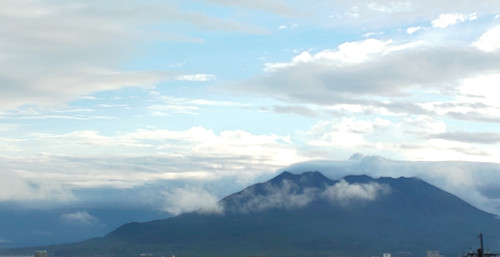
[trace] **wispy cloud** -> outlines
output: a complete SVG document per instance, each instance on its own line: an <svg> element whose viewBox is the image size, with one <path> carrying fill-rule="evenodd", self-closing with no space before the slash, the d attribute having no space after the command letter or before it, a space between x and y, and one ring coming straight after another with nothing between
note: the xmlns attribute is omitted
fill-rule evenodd
<svg viewBox="0 0 500 257"><path fill-rule="evenodd" d="M362 26L370 28L378 28L392 24L411 24L433 20L440 16L449 14L454 15L464 15L466 20L473 20L475 16L474 13L485 15L496 15L499 9L498 3L486 2L477 3L474 5L464 0L456 1L447 0L441 1L437 4L429 0L417 1L412 0L408 1L391 1L377 0L373 1L369 0L364 0L352 2L345 2L336 0L324 2L318 6L324 11L318 12L329 19L331 23L326 23L324 19L320 19L321 16L316 13L318 22L323 22L323 27L326 24L331 27L348 26ZM305 3L302 9L311 10Z"/></svg>
<svg viewBox="0 0 500 257"><path fill-rule="evenodd" d="M295 11L288 5L286 1L280 0L242 0L238 1L222 0L201 0L206 2L229 6L251 9L267 11L275 13L286 16L291 16Z"/></svg>
<svg viewBox="0 0 500 257"><path fill-rule="evenodd" d="M0 73L2 88L0 109L10 109L25 105L35 105L44 106L65 103L96 92L118 89L130 86L149 86L173 78L169 71L147 70L139 71L121 69L118 64L124 56L133 57L137 49L134 45L147 40L157 41L180 40L191 37L158 31L145 31L144 28L151 24L161 24L166 25L175 23L190 24L203 30L228 31L248 33L262 33L263 29L250 25L245 25L232 20L225 20L200 12L183 10L174 4L150 4L138 1L107 3L92 1L81 3L61 3L54 1L4 1L0 15L5 24L0 31L0 36L4 39L0 49L0 65L4 67ZM204 76L186 77L192 80L214 80L213 76Z"/></svg>
<svg viewBox="0 0 500 257"><path fill-rule="evenodd" d="M190 81L203 82L216 80L216 76L213 74L190 74L186 75L180 75L175 77L176 80L186 81Z"/></svg>
<svg viewBox="0 0 500 257"><path fill-rule="evenodd" d="M78 212L70 213L66 213L61 215L61 219L65 222L72 224L83 225L87 225L87 226L91 225L95 225L99 223L100 219L94 216L93 216L86 211L80 211Z"/></svg>

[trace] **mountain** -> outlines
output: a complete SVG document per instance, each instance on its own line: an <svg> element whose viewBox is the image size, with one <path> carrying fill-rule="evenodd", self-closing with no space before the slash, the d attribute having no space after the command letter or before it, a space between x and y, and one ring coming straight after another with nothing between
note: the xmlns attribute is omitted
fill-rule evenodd
<svg viewBox="0 0 500 257"><path fill-rule="evenodd" d="M183 214L175 217L147 222L126 224L101 238L95 238L81 243L48 247L49 254L56 256L137 256L141 254L149 256L346 256L374 256L389 252L396 256L424 256L427 250L438 250L447 256L456 256L467 250L476 235L482 232L493 247L500 241L500 220L493 215L482 211L454 196L417 178L392 178L384 177L376 179L366 176L349 176L337 181L331 180L317 172L306 172L299 175L285 172L271 180L250 186L221 200L219 208Z"/></svg>

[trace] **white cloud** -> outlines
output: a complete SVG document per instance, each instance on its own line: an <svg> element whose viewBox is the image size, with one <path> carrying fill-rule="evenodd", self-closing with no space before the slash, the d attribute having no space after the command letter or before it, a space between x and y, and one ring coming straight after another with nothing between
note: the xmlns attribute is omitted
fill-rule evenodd
<svg viewBox="0 0 500 257"><path fill-rule="evenodd" d="M37 202L41 204L48 203L53 201L58 202L67 202L75 199L73 194L58 181L53 181L49 178L45 177L40 177L35 174L29 175L25 170L10 169L11 164L22 160L22 158L15 159L6 160L0 160L0 177L2 178L0 181L0 202L7 201L28 202L37 205ZM25 164L29 164L32 159L25 159Z"/></svg>
<svg viewBox="0 0 500 257"><path fill-rule="evenodd" d="M182 104L177 105L175 104L161 104L163 105L157 104L159 105L153 105L148 107L149 111L151 111L151 115L154 116L167 116L173 114L193 114L200 110L201 109L197 106Z"/></svg>
<svg viewBox="0 0 500 257"><path fill-rule="evenodd" d="M212 74L190 74L188 75L182 75L175 77L176 80L187 81L192 81L203 82L212 81L216 80L216 76Z"/></svg>
<svg viewBox="0 0 500 257"><path fill-rule="evenodd" d="M462 22L476 20L477 18L477 14L475 13L471 13L467 15L458 13L449 13L445 14L441 14L438 19L432 21L431 23L433 28L445 28L452 25Z"/></svg>
<svg viewBox="0 0 500 257"><path fill-rule="evenodd" d="M313 12L317 18L316 21L319 25L331 27L336 27L355 26L365 28L377 28L398 24L410 26L415 23L426 22L434 19L442 14L466 14L471 13L471 21L477 12L482 15L497 15L500 8L500 4L494 1L478 2L472 2L465 0L445 0L437 2L429 0L416 1L416 0L391 1L383 0L370 0L348 1L333 0L331 1L325 1L312 7L308 4L304 4L299 7L304 10ZM321 17L329 17L329 21L325 22Z"/></svg>
<svg viewBox="0 0 500 257"><path fill-rule="evenodd" d="M80 211L78 212L62 214L61 219L65 222L72 224L85 225L94 225L99 223L100 219L94 216L93 216L86 211Z"/></svg>
<svg viewBox="0 0 500 257"><path fill-rule="evenodd" d="M481 37L475 42L472 44L475 46L479 49L485 52L492 52L496 51L500 49L500 25L498 25L488 30L488 31L481 35Z"/></svg>
<svg viewBox="0 0 500 257"><path fill-rule="evenodd" d="M485 75L480 75L468 78L462 81L461 85L458 88L458 90L462 95L457 99L462 102L475 103L479 101L487 106L483 106L481 112L487 115L491 115L494 117L499 117L500 113L498 109L494 110L489 110L488 106L494 107L500 108L500 104L497 97L500 93L500 89L498 86L500 82L500 74L487 74ZM500 25L499 28L499 33L500 31Z"/></svg>
<svg viewBox="0 0 500 257"><path fill-rule="evenodd" d="M445 28L451 25L453 25L459 22L461 22L465 21L465 15L456 13L454 14L441 14L438 19L434 20L431 22L433 27L438 28Z"/></svg>
<svg viewBox="0 0 500 257"><path fill-rule="evenodd" d="M339 182L334 185L327 188L322 194L322 196L333 202L338 203L342 205L349 205L351 201L359 200L372 201L376 199L381 196L388 194L391 190L389 185L384 184L374 183L356 184L358 183L351 184L344 180L340 180Z"/></svg>
<svg viewBox="0 0 500 257"><path fill-rule="evenodd" d="M150 112L152 116L168 116L172 114L196 114L205 109L209 107L239 108L250 108L251 104L237 102L227 101L218 101L203 99L194 99L182 97L174 97L154 92L154 97L151 102L155 103L147 107Z"/></svg>
<svg viewBox="0 0 500 257"><path fill-rule="evenodd" d="M396 2L383 4L379 3L373 2L369 4L368 3L367 8L373 11L377 12L390 14L391 13L396 13L406 11L411 9L411 5L410 2Z"/></svg>
<svg viewBox="0 0 500 257"><path fill-rule="evenodd" d="M407 34L411 34L410 35L415 33L416 32L423 29L422 27L418 26L414 27L410 27L406 30Z"/></svg>
<svg viewBox="0 0 500 257"><path fill-rule="evenodd" d="M166 191L162 193L164 200L163 205L161 209L171 214L176 215L183 213L195 211L208 214L219 214L223 212L223 207L219 205L218 201L219 199L210 192L200 188L188 187L190 188L177 188L170 191Z"/></svg>
<svg viewBox="0 0 500 257"><path fill-rule="evenodd" d="M337 51L329 50L325 50L312 55L308 52L303 52L293 58L291 62L285 63L265 63L264 71L269 72L274 72L283 69L301 65L304 64L311 64L318 63L327 65L338 66L360 63L366 61L371 57L377 54L381 54L385 51L389 50L390 41L385 42L372 38L361 41L353 42L346 42L339 45Z"/></svg>
<svg viewBox="0 0 500 257"><path fill-rule="evenodd" d="M309 62L312 58L312 56L307 52L303 52L298 55L299 56L294 57L292 61L289 63L265 63L264 66L264 71L268 72L270 71L274 71L281 68L285 68L290 67L299 63L304 63Z"/></svg>
<svg viewBox="0 0 500 257"><path fill-rule="evenodd" d="M383 35L384 33L383 31L380 31L376 32L370 32L363 34L363 37L371 38L371 37L379 35Z"/></svg>

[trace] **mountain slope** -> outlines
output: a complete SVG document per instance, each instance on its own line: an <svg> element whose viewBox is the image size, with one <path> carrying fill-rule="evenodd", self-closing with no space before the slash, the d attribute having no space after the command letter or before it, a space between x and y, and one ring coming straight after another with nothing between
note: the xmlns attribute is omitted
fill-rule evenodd
<svg viewBox="0 0 500 257"><path fill-rule="evenodd" d="M286 172L266 182L253 185L220 201L222 212L207 213L201 212L188 213L171 218L142 223L132 223L124 225L102 238L93 239L83 243L57 247L50 249L58 256L94 255L135 256L140 253L149 253L160 256L253 256L366 256L380 255L384 252L391 252L395 255L423 256L427 250L438 250L445 254L457 255L471 238L481 232L491 240L500 240L500 221L495 216L479 210L456 197L416 178L385 178L375 179L365 176L349 176L339 181L330 180L318 172L308 172L298 175Z"/></svg>

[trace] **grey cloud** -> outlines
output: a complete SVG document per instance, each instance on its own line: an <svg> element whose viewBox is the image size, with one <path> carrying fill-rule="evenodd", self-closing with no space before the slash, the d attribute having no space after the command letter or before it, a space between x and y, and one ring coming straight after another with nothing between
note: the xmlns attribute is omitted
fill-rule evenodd
<svg viewBox="0 0 500 257"><path fill-rule="evenodd" d="M297 105L295 106L274 106L274 112L279 113L288 113L295 114L303 116L313 117L317 116L317 113L309 108L302 106Z"/></svg>
<svg viewBox="0 0 500 257"><path fill-rule="evenodd" d="M500 123L500 116L489 116L485 115L482 113L474 111L470 111L468 112L449 112L445 114L448 115L448 116L458 120L474 121L490 123Z"/></svg>
<svg viewBox="0 0 500 257"><path fill-rule="evenodd" d="M137 54L136 43L148 40L186 40L190 42L201 42L201 39L169 32L150 30L143 30L150 24L162 24L166 26L177 24L190 28L214 31L228 31L246 33L267 33L264 29L230 20L223 20L201 12L187 12L172 4L153 4L142 1L106 1L63 2L54 0L46 1L27 1L22 0L2 2L0 37L3 41L0 45L0 64L3 68L0 72L0 109L8 109L26 105L55 105L76 99L81 96L100 91L118 89L128 86L149 86L172 78L172 73L161 71L122 71L118 63Z"/></svg>
<svg viewBox="0 0 500 257"><path fill-rule="evenodd" d="M462 131L458 131L456 132L448 132L432 135L431 138L443 139L447 140L467 143L490 144L496 144L500 142L500 134L491 132L481 132L473 133Z"/></svg>
<svg viewBox="0 0 500 257"><path fill-rule="evenodd" d="M219 31L227 31L247 33L265 33L264 29L253 25L243 24L233 20L225 20L206 14L201 8L199 12L192 9L189 11L184 10L177 4L172 2L166 3L133 0L119 1L114 0L104 3L97 1L89 1L79 7L74 11L85 14L90 14L96 18L101 19L105 19L105 17L111 17L120 22L126 24L136 25L144 23L155 22L176 22L185 23L203 29ZM142 34L137 29L134 33Z"/></svg>
<svg viewBox="0 0 500 257"><path fill-rule="evenodd" d="M2 178L0 181L0 202L23 202L34 206L46 204L50 204L52 201L66 203L75 200L74 196L71 191L67 189L61 184L48 178L36 179L24 175L22 169L16 170L7 169L0 160L0 177Z"/></svg>
<svg viewBox="0 0 500 257"><path fill-rule="evenodd" d="M454 147L449 149L457 152L462 153L469 155L482 156L491 156L491 154L479 148L471 147Z"/></svg>
<svg viewBox="0 0 500 257"><path fill-rule="evenodd" d="M474 109L483 108L489 107L489 106L481 102L476 102L474 103L442 103L438 105L439 107L444 108L465 107L472 108Z"/></svg>
<svg viewBox="0 0 500 257"><path fill-rule="evenodd" d="M370 61L357 64L338 66L319 63L314 61L296 64L287 68L283 68L260 77L255 78L235 88L235 90L248 91L271 96L278 99L293 102L312 103L324 105L332 105L344 103L365 103L367 97L390 97L403 98L411 95L407 91L414 88L435 89L448 94L453 94L455 84L463 78L485 72L499 70L498 54L487 54L473 48L465 47L425 47L423 48L410 48L379 56Z"/></svg>
<svg viewBox="0 0 500 257"><path fill-rule="evenodd" d="M432 114L431 112L412 102L406 101L393 101L395 102L386 103L382 103L374 102L372 105L386 108L388 110L393 113L403 113L407 114L424 115Z"/></svg>
<svg viewBox="0 0 500 257"><path fill-rule="evenodd" d="M202 0L202 1L224 5L252 9L267 11L279 14L285 16L290 16L294 14L294 12L287 3L286 1L278 0L241 0L237 1L227 0Z"/></svg>

